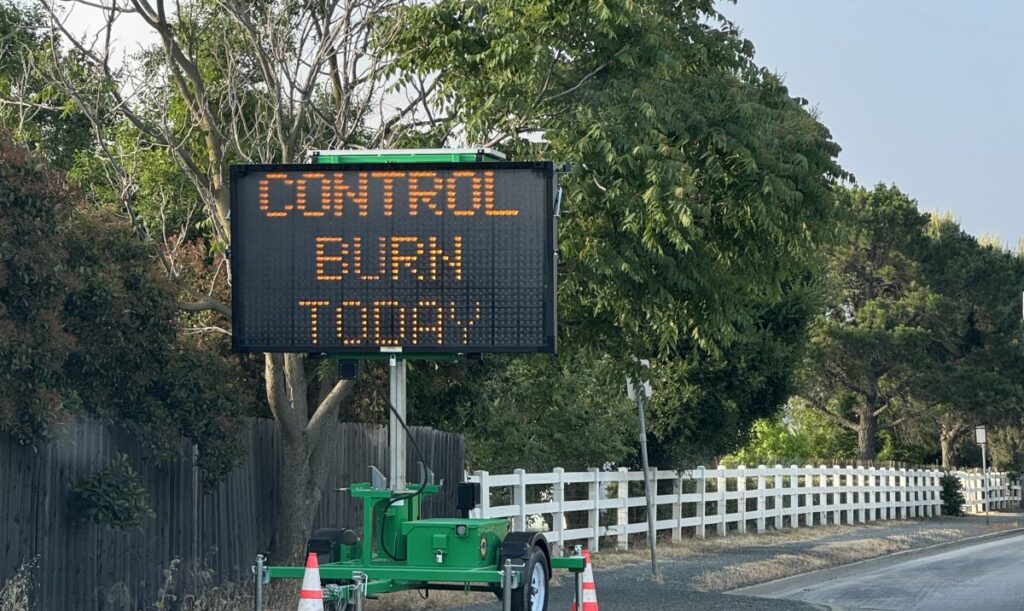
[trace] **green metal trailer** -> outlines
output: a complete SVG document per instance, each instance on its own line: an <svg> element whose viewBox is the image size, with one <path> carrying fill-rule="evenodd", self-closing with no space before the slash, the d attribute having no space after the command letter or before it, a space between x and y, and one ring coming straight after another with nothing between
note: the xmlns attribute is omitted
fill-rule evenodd
<svg viewBox="0 0 1024 611"><path fill-rule="evenodd" d="M374 469L374 483L356 483L346 491L363 503L362 536L348 529L323 529L314 533L308 544L307 552L317 554L325 604L328 609L362 611L367 598L403 590L442 590L491 592L497 596L503 611L543 611L547 609L550 576L555 569L569 570L575 576L576 600L582 600L582 574L586 563L577 546L572 556L557 558L543 534L532 532L510 532L509 520L465 517L425 519L420 517L423 495L438 493L440 486L427 483L400 492L389 489L383 477ZM262 587L273 579L303 579L305 568L297 566L266 566L262 555L255 565L256 611L262 611ZM463 484L460 493L460 509L467 515L467 502L474 498L476 484Z"/></svg>

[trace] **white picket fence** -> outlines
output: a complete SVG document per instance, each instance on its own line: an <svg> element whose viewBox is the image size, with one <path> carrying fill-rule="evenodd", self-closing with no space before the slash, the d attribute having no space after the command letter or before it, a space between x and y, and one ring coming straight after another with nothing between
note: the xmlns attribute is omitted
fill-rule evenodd
<svg viewBox="0 0 1024 611"><path fill-rule="evenodd" d="M1022 489L1020 480L1015 480L1006 473L996 472L988 472L988 501L990 510L996 510L1019 506L1022 498ZM965 511L972 513L982 513L986 510L983 504L985 496L984 478L980 472L965 472L959 471L954 473L962 480L965 500Z"/></svg>
<svg viewBox="0 0 1024 611"><path fill-rule="evenodd" d="M681 540L685 529L691 529L694 537L703 538L708 527L714 527L718 536L725 536L731 524L739 534L752 529L761 534L768 525L778 528L937 516L941 513L941 471L830 466L773 466L708 469L701 467L685 471L655 471L657 531L671 531L672 540ZM474 517L511 518L515 530L544 529L550 542L562 545L569 541L586 541L591 550L598 551L602 537L613 537L621 550L629 546L630 535L648 534L642 472L628 470L567 472L560 468L548 473L528 473L520 469L511 474L494 475L480 470L465 479L481 484L481 502L473 513ZM1012 488L1005 474L989 474L989 499L991 509L1003 508L1020 499L1020 487ZM963 474L968 510L981 510L980 482L976 486L974 474Z"/></svg>

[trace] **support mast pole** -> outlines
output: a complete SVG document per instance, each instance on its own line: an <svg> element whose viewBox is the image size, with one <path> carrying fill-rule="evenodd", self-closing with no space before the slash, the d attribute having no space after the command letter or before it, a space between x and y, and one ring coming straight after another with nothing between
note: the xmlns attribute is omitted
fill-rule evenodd
<svg viewBox="0 0 1024 611"><path fill-rule="evenodd" d="M643 405L644 391L642 383L637 393L637 408L640 425L640 437L642 464L644 472L645 491L647 504L647 513L648 533L651 557L652 575L657 576L656 533L656 526L657 516L655 500L656 490L656 483L650 470L648 458L646 425Z"/></svg>
<svg viewBox="0 0 1024 611"><path fill-rule="evenodd" d="M392 490L399 491L406 489L407 440L403 429L394 412L389 409L389 482ZM406 391L407 361L392 355L389 360L390 382L390 402L401 417L402 421L408 422L407 414Z"/></svg>

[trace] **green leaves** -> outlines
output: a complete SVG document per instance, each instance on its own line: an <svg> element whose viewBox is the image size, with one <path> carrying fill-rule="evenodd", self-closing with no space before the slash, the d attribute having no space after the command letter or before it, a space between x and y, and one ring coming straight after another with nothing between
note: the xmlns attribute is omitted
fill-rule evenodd
<svg viewBox="0 0 1024 611"><path fill-rule="evenodd" d="M861 457L872 458L876 429L901 421L903 429L932 430L928 445L935 447L940 433L950 434L959 421L971 422L993 417L997 413L1016 413L1021 395L1021 353L1017 339L1019 314L1015 310L1023 268L1011 255L982 246L948 218L920 213L915 202L895 188L881 185L870 191L860 188L839 192L846 211L841 237L831 250L829 267L831 287L828 312L815 326L805 373L804 395L818 408L830 410L851 425L862 428ZM891 435L886 441L889 452L911 451L909 445L897 448Z"/></svg>
<svg viewBox="0 0 1024 611"><path fill-rule="evenodd" d="M64 386L62 366L75 345L75 338L65 329L62 313L64 301L75 276L69 270L70 261L65 226L70 212L68 186L60 176L44 167L24 150L14 146L8 141L0 145L0 298L0 428L24 443L48 436L53 428L68 416L61 397Z"/></svg>
<svg viewBox="0 0 1024 611"><path fill-rule="evenodd" d="M239 369L230 361L179 337L178 296L156 261L152 246L144 244L132 229L108 213L83 204L61 175L48 169L45 162L12 144L0 146L0 317L0 429L26 444L47 440L71 414L80 413L125 425L160 459L176 458L181 434L198 443L204 479L207 484L226 474L240 457L234 425L252 397L244 390Z"/></svg>
<svg viewBox="0 0 1024 611"><path fill-rule="evenodd" d="M695 445L703 456L726 451L743 436L737 432L783 403L813 307L793 308L796 319L770 320L795 302L810 304L816 296L807 289L820 264L820 247L831 238L835 206L830 187L844 174L834 160L838 151L829 134L774 77L754 64L751 45L705 1L611 0L554 2L550 0L479 0L471 5L446 0L402 9L394 17L407 25L388 48L406 70L440 75L439 93L434 100L461 128L467 142L495 141L518 157L538 154L517 138L522 131L544 131L544 157L573 163L573 172L563 178L566 199L560 224L560 338L569 353L580 351L611 359L622 372L632 355L655 358L653 373L663 390L652 403L651 430L658 439L663 465L696 458ZM758 349L777 357L758 359Z"/></svg>
<svg viewBox="0 0 1024 611"><path fill-rule="evenodd" d="M75 484L72 488L72 509L80 516L98 525L118 529L128 529L140 525L145 518L157 517L152 508L149 496L142 484L140 477L131 464L127 455L118 452L105 467L91 476Z"/></svg>

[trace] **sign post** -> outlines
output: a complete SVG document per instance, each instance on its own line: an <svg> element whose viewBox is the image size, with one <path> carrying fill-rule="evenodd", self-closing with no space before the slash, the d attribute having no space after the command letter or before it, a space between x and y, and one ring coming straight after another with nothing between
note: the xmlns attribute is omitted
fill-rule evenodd
<svg viewBox="0 0 1024 611"><path fill-rule="evenodd" d="M984 425L979 425L975 427L976 441L981 447L982 452L983 488L983 508L985 512L986 520L986 524L990 524L989 509L989 491L987 469L987 463L986 450L987 440L986 429Z"/></svg>
<svg viewBox="0 0 1024 611"><path fill-rule="evenodd" d="M652 576L658 576L656 545L657 522L656 493L656 480L649 466L647 446L647 436L644 409L644 399L652 396L651 384L647 381L637 381L635 385L632 379L627 378L627 394L629 399L636 401L640 428L640 437L642 466L644 474L645 492L648 513L647 518L649 543L651 556ZM639 363L644 367L649 367L649 361L643 358Z"/></svg>
<svg viewBox="0 0 1024 611"><path fill-rule="evenodd" d="M389 360L390 401L395 411L389 410L389 481L393 490L405 490L407 480L407 461L406 438L400 422L407 422L406 380L407 376L407 361L391 356Z"/></svg>

